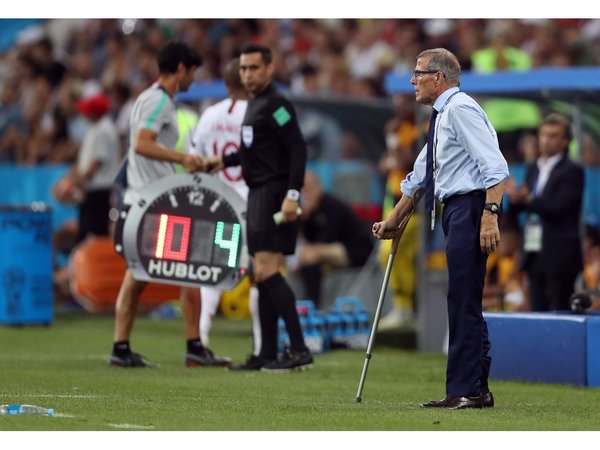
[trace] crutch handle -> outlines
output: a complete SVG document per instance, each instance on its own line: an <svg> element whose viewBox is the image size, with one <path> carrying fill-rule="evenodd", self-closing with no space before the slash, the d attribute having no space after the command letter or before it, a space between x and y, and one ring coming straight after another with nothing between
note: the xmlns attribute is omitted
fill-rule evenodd
<svg viewBox="0 0 600 450"><path fill-rule="evenodd" d="M413 205L412 208L405 216L401 221L398 227L398 231L392 241L390 252L391 255L395 256L400 240L409 221L412 215L416 208L417 203L419 202L422 197L424 193L424 189L419 189L413 194L412 201Z"/></svg>

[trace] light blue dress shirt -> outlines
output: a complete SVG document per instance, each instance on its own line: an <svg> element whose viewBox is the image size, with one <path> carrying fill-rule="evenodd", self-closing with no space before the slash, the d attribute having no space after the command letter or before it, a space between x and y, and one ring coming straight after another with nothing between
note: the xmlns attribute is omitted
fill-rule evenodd
<svg viewBox="0 0 600 450"><path fill-rule="evenodd" d="M508 165L500 150L496 133L483 110L471 97L460 91L457 86L447 90L437 98L433 106L439 113L436 119L434 145L434 173L435 183L434 196L442 202L454 195L467 193L476 190L485 190L509 178ZM418 188L425 188L426 156L426 144L417 157L413 169L401 183L401 189L404 195L411 197Z"/></svg>

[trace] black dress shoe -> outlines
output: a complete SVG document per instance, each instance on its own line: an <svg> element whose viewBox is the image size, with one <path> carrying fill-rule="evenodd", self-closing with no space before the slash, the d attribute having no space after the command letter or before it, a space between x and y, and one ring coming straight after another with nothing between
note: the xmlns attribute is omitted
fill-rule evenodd
<svg viewBox="0 0 600 450"><path fill-rule="evenodd" d="M494 407L495 404L493 395L489 390L488 392L483 394L484 396L484 398L483 407L486 408Z"/></svg>
<svg viewBox="0 0 600 450"><path fill-rule="evenodd" d="M454 410L459 409L493 407L494 405L493 395L489 392L475 397L448 396L441 400L428 402L421 405L424 408L441 408Z"/></svg>
<svg viewBox="0 0 600 450"><path fill-rule="evenodd" d="M473 397L454 397L448 401L446 408L452 410L472 408L477 408L475 409L483 408L487 394L480 394L479 396Z"/></svg>
<svg viewBox="0 0 600 450"><path fill-rule="evenodd" d="M449 400L453 397L451 396L447 396L447 397L441 400L435 400L419 405L423 408L446 408Z"/></svg>

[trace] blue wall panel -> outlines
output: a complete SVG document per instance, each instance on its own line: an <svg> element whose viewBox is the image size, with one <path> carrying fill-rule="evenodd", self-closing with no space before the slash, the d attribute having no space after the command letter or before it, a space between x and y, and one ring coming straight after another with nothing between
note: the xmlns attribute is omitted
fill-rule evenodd
<svg viewBox="0 0 600 450"><path fill-rule="evenodd" d="M600 387L600 315L587 316L587 382L588 386Z"/></svg>
<svg viewBox="0 0 600 450"><path fill-rule="evenodd" d="M30 166L6 164L0 164L0 205L27 205L38 200L45 203L52 209L52 223L54 231L66 221L77 217L77 208L59 203L52 195L52 185L65 175L69 169L69 165L50 165Z"/></svg>
<svg viewBox="0 0 600 450"><path fill-rule="evenodd" d="M587 385L587 317L567 314L539 313L490 313L485 315L490 334L492 363L490 375L495 378L507 380L521 380L578 385Z"/></svg>

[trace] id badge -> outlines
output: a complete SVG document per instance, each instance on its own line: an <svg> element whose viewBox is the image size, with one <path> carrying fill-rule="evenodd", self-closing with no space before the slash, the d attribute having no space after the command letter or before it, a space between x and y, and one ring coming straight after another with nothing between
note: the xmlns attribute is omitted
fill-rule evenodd
<svg viewBox="0 0 600 450"><path fill-rule="evenodd" d="M524 231L524 250L528 252L539 252L542 247L542 227L540 222L538 216L528 218L525 224Z"/></svg>

